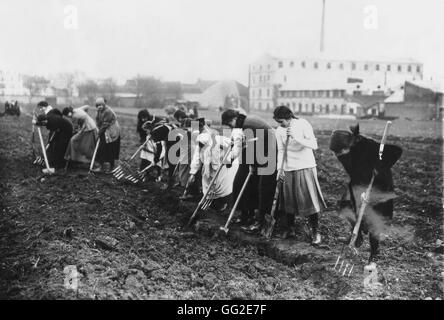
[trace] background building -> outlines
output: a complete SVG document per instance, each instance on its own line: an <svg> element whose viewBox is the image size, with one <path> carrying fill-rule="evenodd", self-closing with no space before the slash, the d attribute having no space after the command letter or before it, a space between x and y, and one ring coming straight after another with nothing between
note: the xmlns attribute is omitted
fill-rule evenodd
<svg viewBox="0 0 444 320"><path fill-rule="evenodd" d="M407 80L423 80L423 65L413 60L391 62L387 61L365 61L304 58L284 59L266 54L250 66L249 73L249 90L250 108L258 110L269 110L280 104L288 105L293 111L304 113L343 114L365 115L376 112L367 110L376 104L383 103L384 99L391 93L392 89L398 87ZM368 105L368 100L377 101Z"/></svg>
<svg viewBox="0 0 444 320"><path fill-rule="evenodd" d="M412 82L406 81L404 85L397 90L384 101L385 105L384 114L387 117L415 120L425 120L438 119L442 117L443 103L443 95L444 89L436 84L423 82Z"/></svg>
<svg viewBox="0 0 444 320"><path fill-rule="evenodd" d="M23 84L24 80L22 75L16 72L8 71L4 71L0 70L0 95L6 96L25 95L27 94L27 90Z"/></svg>

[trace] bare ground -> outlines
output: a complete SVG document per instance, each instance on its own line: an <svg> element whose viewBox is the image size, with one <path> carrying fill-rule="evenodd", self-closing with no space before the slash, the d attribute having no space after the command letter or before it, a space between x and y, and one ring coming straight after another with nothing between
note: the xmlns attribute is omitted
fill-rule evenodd
<svg viewBox="0 0 444 320"><path fill-rule="evenodd" d="M397 199L394 219L382 247L381 256L378 266L382 286L375 290L364 289L362 268L368 256L368 246L366 242L361 251L359 269L349 278L341 277L330 268L341 246L336 237L346 234L347 224L335 215L335 205L346 177L340 165L328 150L328 132L317 132L320 148L316 153L320 183L329 208L324 214L321 221L324 247L310 249L302 233L293 241L275 241L277 249L264 250L258 238L226 237L217 232L208 232L202 228L187 230L184 226L196 203L181 203L177 197L181 190L167 194L156 184L137 186L118 183L109 176L87 176L86 171L76 170L45 178L38 167L32 165L30 153L30 121L28 117L13 118L8 116L0 118L0 299L225 299L241 298L250 299L418 299L443 297L442 174L442 141L438 139L392 137L392 141L402 146L404 155L394 168ZM129 155L136 147L134 119L122 117L120 121L125 133L122 145L122 155ZM75 265L80 274L80 284L77 291L65 289L63 269L68 265ZM278 252L300 248L316 251L321 261L309 258L301 261L289 260ZM207 212L206 220L218 226L225 218Z"/></svg>

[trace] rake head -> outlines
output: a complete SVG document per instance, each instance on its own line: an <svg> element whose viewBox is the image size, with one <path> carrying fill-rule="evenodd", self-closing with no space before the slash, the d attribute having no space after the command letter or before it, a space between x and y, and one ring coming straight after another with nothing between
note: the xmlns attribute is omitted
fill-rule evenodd
<svg viewBox="0 0 444 320"><path fill-rule="evenodd" d="M33 163L33 164L41 166L44 166L45 165L45 161L43 157L39 156L37 156Z"/></svg>
<svg viewBox="0 0 444 320"><path fill-rule="evenodd" d="M125 170L123 166L119 165L119 166L115 168L112 172L113 176L119 181L127 181L136 184L144 180L144 174L142 173L133 174L128 170L126 168Z"/></svg>

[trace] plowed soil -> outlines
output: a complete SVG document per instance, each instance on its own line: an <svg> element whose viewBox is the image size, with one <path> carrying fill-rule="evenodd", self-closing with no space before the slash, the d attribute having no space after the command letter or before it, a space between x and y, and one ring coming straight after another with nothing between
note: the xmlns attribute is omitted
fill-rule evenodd
<svg viewBox="0 0 444 320"><path fill-rule="evenodd" d="M396 191L395 218L388 227L387 238L383 241L378 266L380 286L373 288L363 286L363 266L369 254L367 239L360 252L361 265L350 278L345 278L332 271L330 266L309 261L294 266L262 254L256 245L231 240L220 236L210 236L184 227L196 204L183 203L178 200L180 188L168 193L161 189L162 184L152 182L141 186L123 184L106 175L88 175L86 170L72 170L47 177L42 174L40 168L32 164L30 141L31 132L30 117L0 117L0 298L9 299L311 299L434 299L443 297L442 174L442 139L390 136L389 143L398 143L405 151L393 170ZM316 131L320 147L316 154L320 184L329 207L320 220L326 254L334 258L341 247L338 236L347 236L348 226L335 214L336 202L340 197L343 185L347 178L339 163L328 149L329 130ZM126 159L137 147L134 117L119 118L124 133L121 154ZM79 284L76 290L65 288L64 267L74 264L79 273Z"/></svg>

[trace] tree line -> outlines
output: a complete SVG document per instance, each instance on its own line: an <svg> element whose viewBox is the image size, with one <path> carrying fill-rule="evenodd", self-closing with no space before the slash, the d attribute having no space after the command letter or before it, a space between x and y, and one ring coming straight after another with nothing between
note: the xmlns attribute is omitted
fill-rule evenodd
<svg viewBox="0 0 444 320"><path fill-rule="evenodd" d="M131 93L135 95L135 100L134 105L137 107L144 107L157 108L162 107L165 101L178 100L182 98L182 86L180 82L162 82L161 80L151 76L143 76L139 75L127 80L124 85L119 86L113 78L108 78L100 80L87 79L81 82L76 82L74 74L61 74L65 88L57 89L56 95L62 95L68 97L72 97L76 88L80 97L85 99L89 104L93 104L97 96L103 96L111 104L116 104L118 101L117 92L127 93ZM51 81L41 76L24 76L24 86L28 91L31 100L33 96L42 95L51 85Z"/></svg>

